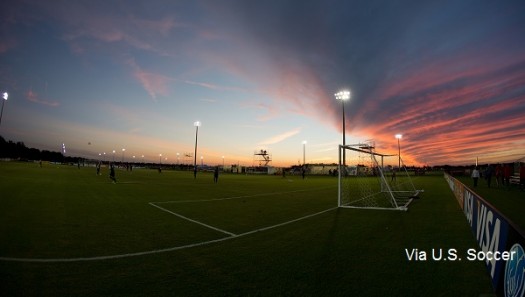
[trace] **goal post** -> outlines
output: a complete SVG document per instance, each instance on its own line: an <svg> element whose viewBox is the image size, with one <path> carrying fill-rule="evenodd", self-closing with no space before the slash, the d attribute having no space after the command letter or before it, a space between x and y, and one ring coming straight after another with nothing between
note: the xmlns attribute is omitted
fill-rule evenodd
<svg viewBox="0 0 525 297"><path fill-rule="evenodd" d="M395 210L405 210L415 197L417 197L422 190L416 190L414 185L404 165L399 168L384 165L385 158L392 157L397 157L397 155L389 155L377 153L373 144L369 143L339 146L338 193L338 206L346 208L374 209Z"/></svg>

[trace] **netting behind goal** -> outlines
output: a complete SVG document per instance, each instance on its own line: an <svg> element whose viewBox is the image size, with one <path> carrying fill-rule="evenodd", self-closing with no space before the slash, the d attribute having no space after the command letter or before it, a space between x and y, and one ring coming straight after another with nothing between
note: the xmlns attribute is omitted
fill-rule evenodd
<svg viewBox="0 0 525 297"><path fill-rule="evenodd" d="M394 157L397 162L398 156L387 155L376 153L373 145L369 144L354 145L339 146L339 185L338 202L340 207L375 209L408 210L407 207L414 198L418 196L421 190L416 190L408 173L405 166L402 164L401 168L388 166L384 166L385 158Z"/></svg>

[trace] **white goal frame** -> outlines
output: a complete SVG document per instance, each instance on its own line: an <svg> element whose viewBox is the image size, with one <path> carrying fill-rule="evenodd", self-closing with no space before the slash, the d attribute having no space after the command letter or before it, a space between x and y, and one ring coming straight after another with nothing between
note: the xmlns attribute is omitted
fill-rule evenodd
<svg viewBox="0 0 525 297"><path fill-rule="evenodd" d="M408 189L401 190L391 187L387 181L384 172L384 157L392 157L398 155L388 155L375 152L375 148L368 144L353 144L349 145L339 145L338 187L338 206L344 208L370 209L389 210L400 210L404 211L408 210L408 205L424 190L416 190L406 168L406 166L402 165L404 172L399 167L399 174L403 173L407 178L407 183ZM342 194L345 186L343 182L345 178L350 178L347 173L347 169L346 160L343 159L345 155L344 150L349 150L369 155L373 166L380 183L380 191L353 201L356 202L367 199L379 194L385 197L382 199L388 199L390 203L388 206L353 205L348 202L343 201ZM356 175L359 175L358 170L356 167ZM381 157L379 163L376 157Z"/></svg>

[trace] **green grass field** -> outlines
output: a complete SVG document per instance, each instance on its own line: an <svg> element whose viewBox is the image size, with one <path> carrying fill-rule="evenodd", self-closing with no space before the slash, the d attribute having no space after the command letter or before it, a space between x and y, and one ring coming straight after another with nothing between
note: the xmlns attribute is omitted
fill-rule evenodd
<svg viewBox="0 0 525 297"><path fill-rule="evenodd" d="M476 248L476 242L454 197L442 176L427 176L414 178L417 187L426 189L421 198L414 201L407 212L337 209L337 179L330 177L300 177L221 175L218 184L214 184L212 174L202 173L194 181L192 173L136 169L132 172L117 170L118 184L111 184L106 168L96 177L95 168L51 165L0 162L0 290L3 296L264 296L272 295L305 296L478 296L492 293L491 283L483 262L457 261L432 261L431 249L456 249L460 258L470 248ZM405 250L428 251L428 261L408 261Z"/></svg>

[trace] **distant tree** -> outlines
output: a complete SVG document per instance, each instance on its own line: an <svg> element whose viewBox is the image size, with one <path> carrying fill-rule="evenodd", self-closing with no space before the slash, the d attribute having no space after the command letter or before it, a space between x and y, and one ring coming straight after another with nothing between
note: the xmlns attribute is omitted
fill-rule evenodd
<svg viewBox="0 0 525 297"><path fill-rule="evenodd" d="M48 161L61 162L65 159L61 152L41 151L35 148L29 148L22 142L14 142L10 140L6 141L3 137L0 136L0 158L6 158L26 160L41 160ZM79 160L70 156L71 162Z"/></svg>

